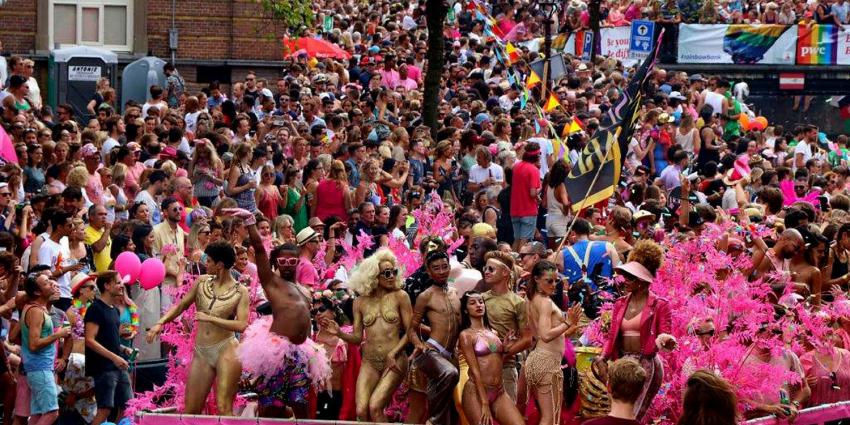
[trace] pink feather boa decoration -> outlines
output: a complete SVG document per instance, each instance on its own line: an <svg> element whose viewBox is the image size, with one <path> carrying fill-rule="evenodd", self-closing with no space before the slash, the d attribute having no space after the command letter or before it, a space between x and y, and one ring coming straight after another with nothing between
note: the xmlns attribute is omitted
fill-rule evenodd
<svg viewBox="0 0 850 425"><path fill-rule="evenodd" d="M425 236L438 236L448 244L447 251L450 255L465 242L464 237L454 238L457 230L454 224L453 216L436 192L432 192L429 201L412 212L418 223L418 230L414 242L414 248L407 247L402 240L392 237L388 238L388 248L396 255L405 279L421 267L424 259L416 248ZM371 236L362 232L356 236L358 243L357 247L350 245L343 239L336 241L345 252L336 263L328 265L324 261L327 250L327 241L321 242L313 263L321 277L331 275L341 266L350 271L365 258L365 251L372 248L375 243Z"/></svg>
<svg viewBox="0 0 850 425"><path fill-rule="evenodd" d="M188 378L189 369L194 353L194 343L197 330L196 326L189 326L190 330L187 334L184 322L193 323L196 309L194 303L175 320L163 326L161 341L176 348L175 353L168 356L166 380L162 386L157 386L153 390L138 394L132 399L128 401L124 416L133 420L137 412L171 406L177 406L180 412L185 404L186 383ZM164 287L175 300L181 299L188 294L198 276L186 273L184 277L184 285L177 287ZM256 276L252 276L248 285L251 305L255 305L258 297L259 283ZM208 413L215 413L214 391L211 391L207 399ZM249 313L249 323L253 322L260 315L252 308ZM245 401L237 396L236 405L241 405Z"/></svg>
<svg viewBox="0 0 850 425"><path fill-rule="evenodd" d="M750 260L745 256L734 258L717 249L717 242L730 227L709 226L700 238L685 242L671 242L662 265L651 288L654 294L669 301L672 314L672 333L678 342L678 348L670 353L661 353L665 371L664 382L646 417L655 418L658 423L675 423L681 412L683 395L689 375L699 369L711 370L728 380L736 391L744 409L743 401L775 397L783 383L799 382L799 377L779 367L752 361L744 362L751 354L750 340L755 347L769 349L776 357L789 347L784 336L758 330L766 323L783 330L794 329L791 321L784 318L775 322L773 306L768 302L771 287L761 280L750 282L739 272L750 267ZM707 319L712 319L719 334L728 329L728 338L714 337L705 347L692 330ZM605 325L600 323L588 330L587 337L598 344Z"/></svg>
<svg viewBox="0 0 850 425"><path fill-rule="evenodd" d="M161 386L157 386L153 390L138 394L128 402L124 413L126 417L132 420L137 412L156 409L167 406L177 406L181 412L185 402L186 383L194 349L194 342L197 328L192 326L188 335L183 326L184 319L193 321L195 313L195 308L192 304L179 318L163 326L161 341L176 348L174 354L168 356L166 382ZM185 284L177 287L164 287L174 299L180 299L188 293L197 277L187 273L184 279Z"/></svg>

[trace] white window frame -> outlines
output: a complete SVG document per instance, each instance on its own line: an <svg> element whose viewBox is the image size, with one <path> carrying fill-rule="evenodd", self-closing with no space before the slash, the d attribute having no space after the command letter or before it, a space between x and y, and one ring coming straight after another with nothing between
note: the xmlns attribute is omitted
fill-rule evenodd
<svg viewBox="0 0 850 425"><path fill-rule="evenodd" d="M118 52L133 52L134 17L133 14L134 0L51 0L49 3L48 24L49 40L49 45L51 49L55 47L54 26L54 5L71 5L76 7L76 43L68 44L63 43L59 45L60 48L69 47L77 45L84 45L102 48ZM126 40L127 44L121 45L109 45L103 43L104 37L105 20L104 9L105 6L118 6L125 7L127 20L125 27L126 31ZM98 42L82 42L82 31L83 9L94 8L99 10L98 21Z"/></svg>

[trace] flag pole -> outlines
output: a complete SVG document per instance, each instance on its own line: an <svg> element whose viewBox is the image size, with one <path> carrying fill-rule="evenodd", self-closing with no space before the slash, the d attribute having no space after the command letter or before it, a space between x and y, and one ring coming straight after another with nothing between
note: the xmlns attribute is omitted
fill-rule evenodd
<svg viewBox="0 0 850 425"><path fill-rule="evenodd" d="M578 212L582 211L584 208L587 200L601 172L603 163L608 160L609 156L610 156L611 140L615 140L619 135L621 128L618 128L613 138L606 143L606 155L604 160L600 161L600 165L591 183L588 187L588 189L579 206ZM554 252L556 253L561 251L578 217L579 213L574 214L565 234L557 248Z"/></svg>

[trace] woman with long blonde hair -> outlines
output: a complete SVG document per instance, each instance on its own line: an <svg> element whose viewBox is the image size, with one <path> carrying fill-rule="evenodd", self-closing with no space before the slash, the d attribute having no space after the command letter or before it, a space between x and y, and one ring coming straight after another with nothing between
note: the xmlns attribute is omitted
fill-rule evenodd
<svg viewBox="0 0 850 425"><path fill-rule="evenodd" d="M211 141L207 139L197 139L195 142L195 148L187 172L192 177L194 194L200 205L211 208L220 193L221 187L224 181L224 170L223 163L219 157Z"/></svg>
<svg viewBox="0 0 850 425"><path fill-rule="evenodd" d="M401 289L403 285L403 272L394 254L389 249L381 249L361 263L353 272L348 282L349 288L361 295L354 301L353 312L354 316L353 333L349 334L340 331L338 323L328 320L321 324L328 332L349 343L361 344L362 363L356 385L356 403L357 419L361 421L386 422L387 418L384 411L396 388L406 375L407 357L402 353L407 341L403 333L410 325L412 317L412 308L409 297Z"/></svg>
<svg viewBox="0 0 850 425"><path fill-rule="evenodd" d="M270 165L263 165L260 172L261 176L260 184L255 193L257 206L260 212L267 218L271 220L278 216L278 211L286 206L279 188L274 184L275 176L274 168Z"/></svg>

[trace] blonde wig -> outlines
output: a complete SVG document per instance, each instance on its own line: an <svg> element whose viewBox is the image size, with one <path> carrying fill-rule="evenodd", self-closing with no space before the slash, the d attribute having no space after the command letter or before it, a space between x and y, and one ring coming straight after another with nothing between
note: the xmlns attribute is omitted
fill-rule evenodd
<svg viewBox="0 0 850 425"><path fill-rule="evenodd" d="M369 296L377 286L380 270L380 265L385 262L391 262L398 272L395 279L397 289L403 288L403 276L404 272L398 263L396 256L387 248L378 250L375 254L364 260L353 270L348 282L348 287L363 296Z"/></svg>
<svg viewBox="0 0 850 425"><path fill-rule="evenodd" d="M67 186L74 187L82 188L84 189L87 185L89 177L89 173L85 166L80 165L73 168L69 173L66 182Z"/></svg>

